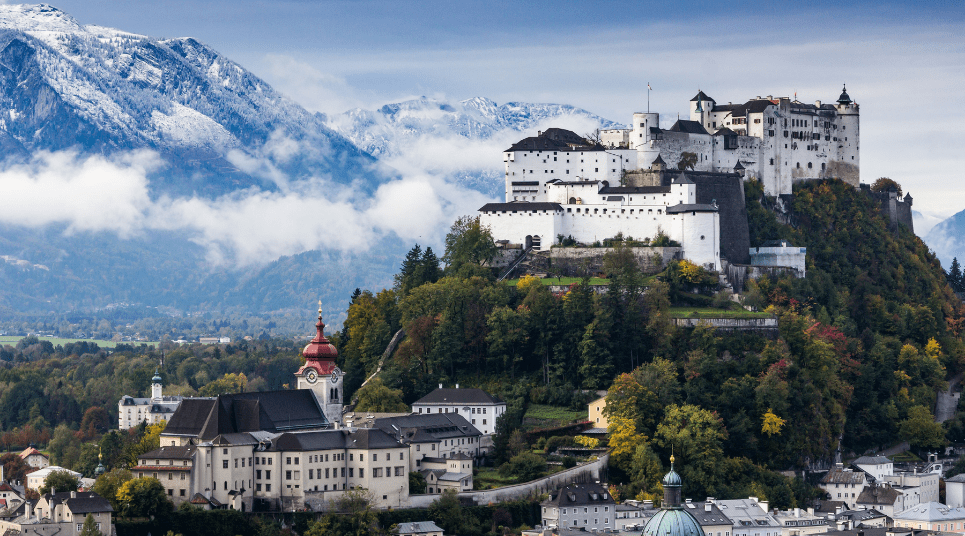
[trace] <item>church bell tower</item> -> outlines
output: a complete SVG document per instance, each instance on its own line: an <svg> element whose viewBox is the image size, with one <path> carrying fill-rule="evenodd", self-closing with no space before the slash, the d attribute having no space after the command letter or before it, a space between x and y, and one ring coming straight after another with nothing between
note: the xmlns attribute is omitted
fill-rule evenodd
<svg viewBox="0 0 965 536"><path fill-rule="evenodd" d="M322 320L321 303L319 302L318 320L316 324L317 334L303 350L302 354L307 361L295 374L297 389L309 389L313 391L327 419L331 423L341 424L343 392L343 375L335 363L338 353L336 349L324 335L323 331L325 326Z"/></svg>

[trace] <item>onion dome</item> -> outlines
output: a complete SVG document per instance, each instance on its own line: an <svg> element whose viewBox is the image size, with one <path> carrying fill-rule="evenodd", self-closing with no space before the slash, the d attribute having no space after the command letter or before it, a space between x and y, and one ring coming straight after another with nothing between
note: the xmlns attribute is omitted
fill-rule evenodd
<svg viewBox="0 0 965 536"><path fill-rule="evenodd" d="M852 103L852 100L848 94L846 90L846 86L843 86L842 92L837 102L842 105L848 105Z"/></svg>
<svg viewBox="0 0 965 536"><path fill-rule="evenodd" d="M102 450L98 456L99 462L95 470L94 475L95 473L95 478L98 477L106 472L106 469L102 462Z"/></svg>
<svg viewBox="0 0 965 536"><path fill-rule="evenodd" d="M318 320L316 324L317 334L303 350L302 355L308 360L318 359L325 360L335 360L339 354L336 349L324 335L323 331L325 326L322 320L321 304L319 301Z"/></svg>
<svg viewBox="0 0 965 536"><path fill-rule="evenodd" d="M674 457L670 456L671 467L669 472L663 477L664 501L660 512L650 519L643 530L642 536L706 536L697 519L685 508L681 506L681 496L682 480L680 476L674 469Z"/></svg>
<svg viewBox="0 0 965 536"><path fill-rule="evenodd" d="M162 379L159 375L158 369L156 367L155 374L152 378L152 383L159 383L163 380Z"/></svg>

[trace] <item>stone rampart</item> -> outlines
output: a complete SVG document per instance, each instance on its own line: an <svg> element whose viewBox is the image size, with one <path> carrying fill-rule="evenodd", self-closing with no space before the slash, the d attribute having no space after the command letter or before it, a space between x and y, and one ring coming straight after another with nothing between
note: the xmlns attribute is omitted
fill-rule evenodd
<svg viewBox="0 0 965 536"><path fill-rule="evenodd" d="M587 272L592 273L598 273L603 271L603 256L615 249L611 248L554 247L548 252L549 260L549 265L554 271L559 270L562 276L577 277ZM631 247L629 249L644 273L656 273L662 271L672 260L682 258L682 247ZM547 254L540 252L541 256Z"/></svg>
<svg viewBox="0 0 965 536"><path fill-rule="evenodd" d="M776 331L779 326L777 318L673 318L674 324L679 328L694 328L700 323L705 323L719 330L732 331Z"/></svg>
<svg viewBox="0 0 965 536"><path fill-rule="evenodd" d="M744 291L747 281L753 279L766 275L774 279L787 275L794 277L800 277L800 273L796 269L791 267L769 266L758 266L724 263L724 268L728 281L732 284L734 293L740 293Z"/></svg>
<svg viewBox="0 0 965 536"><path fill-rule="evenodd" d="M598 459L530 482L487 490L480 490L457 493L459 498L465 500L471 500L474 504L483 505L515 500L552 491L572 483L580 483L600 481L605 480L609 454L605 454ZM431 495L409 495L409 508L426 508L440 497L436 494Z"/></svg>

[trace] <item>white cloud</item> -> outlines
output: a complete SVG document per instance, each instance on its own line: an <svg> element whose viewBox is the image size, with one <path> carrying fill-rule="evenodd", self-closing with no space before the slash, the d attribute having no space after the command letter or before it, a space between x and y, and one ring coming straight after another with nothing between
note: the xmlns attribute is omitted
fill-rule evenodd
<svg viewBox="0 0 965 536"><path fill-rule="evenodd" d="M195 197L150 199L149 176L163 164L155 154L143 151L108 159L97 155L81 159L76 153L42 153L29 164L0 171L0 222L33 227L66 222L70 231L111 232L128 239L146 230L159 229L183 232L186 238L209 248L211 262L239 265L266 263L279 257L313 249L346 252L363 252L378 245L380 238L394 234L407 241L439 246L450 223L460 215L471 213L487 201L483 195L431 175L406 176L382 184L372 196L359 196L356 191L322 178L290 182L281 192L267 192L256 189L243 190L214 200ZM264 165L248 157L248 163L254 170Z"/></svg>

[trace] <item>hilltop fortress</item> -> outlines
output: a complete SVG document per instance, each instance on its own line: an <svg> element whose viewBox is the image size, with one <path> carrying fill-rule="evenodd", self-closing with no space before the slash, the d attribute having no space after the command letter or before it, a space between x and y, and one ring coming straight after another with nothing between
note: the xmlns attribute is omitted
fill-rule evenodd
<svg viewBox="0 0 965 536"><path fill-rule="evenodd" d="M617 235L650 240L661 234L680 244L682 257L712 270L722 271L722 258L731 263L752 264L742 181L760 180L767 196L778 197L791 194L794 181L835 177L857 187L859 183L859 109L844 89L835 104L807 104L787 98L758 97L743 104L720 104L700 90L690 102L690 120L677 120L670 129L659 128L659 114L651 112L634 113L630 128L603 130L595 141L566 130L553 128L524 139L504 151L505 175L505 203L490 203L479 209L482 222L490 227L496 240L538 250L546 249L562 235L588 245Z"/></svg>

